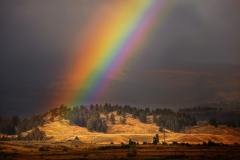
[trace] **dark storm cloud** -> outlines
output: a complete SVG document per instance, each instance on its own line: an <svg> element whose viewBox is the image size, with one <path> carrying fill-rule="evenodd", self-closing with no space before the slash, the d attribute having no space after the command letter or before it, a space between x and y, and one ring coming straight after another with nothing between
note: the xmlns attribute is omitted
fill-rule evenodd
<svg viewBox="0 0 240 160"><path fill-rule="evenodd" d="M55 83L59 83L63 81L61 75L65 72L66 64L69 64L68 59L70 56L71 52L69 51L74 41L81 33L79 32L89 18L88 15L94 10L98 3L94 1L73 1L69 2L65 1L2 1L0 3L0 28L1 32L0 41L0 59L1 85L0 89L1 97L1 114L3 109L13 113L11 110L24 110L30 113L36 109L33 108L46 108L52 103L47 101L49 94L53 94L55 87L49 87L49 84Z"/></svg>
<svg viewBox="0 0 240 160"><path fill-rule="evenodd" d="M109 91L107 97L111 96L111 98L116 100L116 101L120 99L124 102L128 102L129 104L133 100L143 106L159 107L159 103L161 107L169 107L176 108L181 107L192 106L203 103L217 103L220 101L236 102L239 101L240 78L239 75L240 70L238 66L207 65L206 69L202 67L197 64L196 63L194 67L191 63L184 66L173 69L145 70L125 70L125 81L116 81L111 88L114 88L114 91ZM188 65L187 69L184 68Z"/></svg>
<svg viewBox="0 0 240 160"><path fill-rule="evenodd" d="M240 93L240 66L240 23L239 19L240 11L240 2L233 0L185 0L177 1L173 0L173 9L169 11L164 22L160 21L156 30L152 31L151 36L144 47L140 49L134 58L122 71L120 78L112 77L105 78L111 83L111 87L102 98L100 103L111 102L111 103L128 104L138 107L181 107L208 102L229 101L239 101ZM91 21L91 16L97 8L102 7L110 12L114 11L112 3L118 3L114 1L101 1L95 0L77 1L32 1L0 1L0 72L1 76L0 83L0 113L4 115L11 115L20 113L25 116L35 112L45 111L54 103L49 97L60 94L62 89L71 90L63 76L74 55L71 51L77 38L81 37L82 29L88 21Z"/></svg>
<svg viewBox="0 0 240 160"><path fill-rule="evenodd" d="M185 61L207 63L231 63L240 64L240 25L239 17L236 15L240 15L240 3L236 1L213 0L209 1L198 1L186 0L176 4L173 11L168 14L164 24L160 23L158 32L153 34L152 40L142 53L143 59L145 59L149 56L152 56L156 61L152 60L150 64L156 67L162 63L168 63L168 61L173 59ZM141 63L143 61L136 61Z"/></svg>

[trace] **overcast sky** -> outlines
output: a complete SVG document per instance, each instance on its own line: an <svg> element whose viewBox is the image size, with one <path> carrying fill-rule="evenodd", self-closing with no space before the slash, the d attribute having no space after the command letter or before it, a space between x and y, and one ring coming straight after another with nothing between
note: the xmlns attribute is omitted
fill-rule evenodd
<svg viewBox="0 0 240 160"><path fill-rule="evenodd" d="M106 102L113 104L123 105L127 104L136 107L165 108L163 107L182 108L205 103L225 101L240 102L240 22L239 18L240 12L240 0L178 0L163 23L159 24L145 46L134 55L134 59L122 68L122 78L118 80L111 79L111 89L107 90L98 103L102 104ZM69 1L22 1L0 0L0 7L0 115L13 115L28 116L34 113L47 111L49 106L61 106L47 97L59 86L49 87L52 83L57 84L62 78L62 73L66 71L68 58L78 33L90 20L90 15L100 8L115 5L113 1L99 1L95 0Z"/></svg>

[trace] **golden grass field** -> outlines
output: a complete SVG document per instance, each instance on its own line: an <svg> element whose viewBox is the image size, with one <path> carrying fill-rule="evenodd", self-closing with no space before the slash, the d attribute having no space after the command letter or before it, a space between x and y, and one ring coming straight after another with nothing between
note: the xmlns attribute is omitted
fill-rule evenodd
<svg viewBox="0 0 240 160"><path fill-rule="evenodd" d="M141 123L138 119L133 119L130 114L127 114L127 119L126 124L120 124L120 116L117 116L115 112L116 124L112 125L109 121L108 124L108 129L107 133L89 132L85 127L81 127L74 125L69 125L67 120L58 121L56 117L56 121L45 124L43 127L40 127L41 130L45 131L48 137L53 137L52 141L53 140L59 141L62 140L73 140L77 135L82 143L108 144L112 141L114 144L127 143L130 138L135 141L141 144L144 142L152 143L153 136L159 133L160 141L163 141L163 133L158 131L159 127L152 123L152 116L148 116L148 124ZM176 133L166 130L165 138L167 143L171 143L174 141L181 143L200 144L209 140L217 143L232 144L236 142L240 144L240 128L234 128L223 125L216 127L209 125L201 125L199 126L188 127L184 133Z"/></svg>
<svg viewBox="0 0 240 160"><path fill-rule="evenodd" d="M239 159L240 155L240 132L240 128L234 128L223 125L218 127L214 127L210 125L199 125L187 128L184 133L176 133L166 130L166 141L169 145L153 145L151 144L143 145L143 142L152 143L153 137L158 133L162 143L164 134L158 131L159 127L152 123L152 117L149 115L147 124L140 123L138 119L133 119L128 113L126 124L120 124L120 117L116 115L116 124L113 125L108 121L108 129L107 133L89 132L86 128L73 125L69 125L68 119L59 121L58 117L55 117L54 122L49 121L42 127L38 127L42 130L46 132L47 137L51 137L50 140L40 142L38 141L0 141L0 159L227 159ZM121 142L128 145L129 138L139 143L137 146L125 149L119 148L110 148L102 150L99 147L108 146L115 146L120 147ZM216 146L207 146L197 145L208 141L210 140L216 143L222 143L228 145ZM173 141L180 143L188 143L192 146L171 145ZM38 151L41 146L48 146L50 151ZM134 151L138 154L133 157L127 155ZM74 140L77 135L80 140ZM115 144L110 144L112 142Z"/></svg>
<svg viewBox="0 0 240 160"><path fill-rule="evenodd" d="M126 149L118 148L121 146L118 144L111 145L109 144L105 145L101 144L85 144L80 141L74 140L69 140L67 141L46 141L42 142L36 141L0 141L0 159L20 159L25 160L50 159L54 160L57 159L70 159L74 160L85 159L144 159L148 160L151 159L161 160L170 159L187 159L189 160L196 159L200 160L205 159L210 159L223 160L228 159L235 160L239 160L240 154L240 145L216 146L203 146L193 145L189 146L173 145L150 145L152 144L144 145L138 145ZM43 146L48 146L50 150L46 151L39 151L39 148ZM133 157L129 156L132 152L136 153Z"/></svg>

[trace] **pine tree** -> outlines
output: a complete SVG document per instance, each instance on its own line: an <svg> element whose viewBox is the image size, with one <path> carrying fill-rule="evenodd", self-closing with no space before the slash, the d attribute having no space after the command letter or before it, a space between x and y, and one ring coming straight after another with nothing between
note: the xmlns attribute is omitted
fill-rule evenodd
<svg viewBox="0 0 240 160"><path fill-rule="evenodd" d="M124 111L122 114L122 117L120 117L120 120L122 124L125 124L126 122L126 113Z"/></svg>
<svg viewBox="0 0 240 160"><path fill-rule="evenodd" d="M110 118L110 122L113 124L115 124L115 115L112 113L111 112Z"/></svg>
<svg viewBox="0 0 240 160"><path fill-rule="evenodd" d="M137 118L138 114L137 115L137 110L133 110L132 113L132 118L135 118L133 119Z"/></svg>
<svg viewBox="0 0 240 160"><path fill-rule="evenodd" d="M214 118L211 119L210 118L208 122L210 125L214 125L212 126L218 127L217 120Z"/></svg>
<svg viewBox="0 0 240 160"><path fill-rule="evenodd" d="M147 118L145 114L144 113L140 113L139 118L140 122L145 123L147 122Z"/></svg>
<svg viewBox="0 0 240 160"><path fill-rule="evenodd" d="M153 136L153 144L155 144L155 145L159 143L159 135L157 133L154 138Z"/></svg>
<svg viewBox="0 0 240 160"><path fill-rule="evenodd" d="M101 131L105 133L106 131L107 133L108 126L107 128L107 123L104 119L102 122L102 127Z"/></svg>

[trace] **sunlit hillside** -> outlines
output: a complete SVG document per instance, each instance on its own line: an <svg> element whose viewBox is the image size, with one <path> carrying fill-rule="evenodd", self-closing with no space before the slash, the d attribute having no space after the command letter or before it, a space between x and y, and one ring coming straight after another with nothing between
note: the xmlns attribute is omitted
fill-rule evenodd
<svg viewBox="0 0 240 160"><path fill-rule="evenodd" d="M49 121L42 127L39 129L45 131L48 137L52 137L51 140L63 141L72 140L77 136L81 142L85 143L100 144L108 144L112 142L116 144L124 143L128 143L128 140L131 139L141 144L144 142L152 143L153 137L155 134L159 134L160 139L161 143L163 141L164 133L159 132L159 128L156 124L152 122L152 116L147 116L147 123L142 123L137 119L133 119L130 114L126 114L126 124L120 124L120 116L116 116L116 112L112 112L115 114L116 121L114 125L107 121L108 129L106 133L96 132L91 132L87 130L87 128L74 125L69 125L69 121L64 119L59 121L58 117L55 117L53 122ZM232 144L236 142L240 144L240 128L234 128L223 125L216 127L209 125L197 125L199 126L188 127L184 133L175 133L169 130L165 130L165 138L167 143L171 143L174 141L181 143L201 144L210 140L217 143Z"/></svg>

